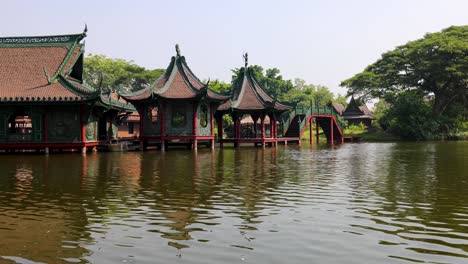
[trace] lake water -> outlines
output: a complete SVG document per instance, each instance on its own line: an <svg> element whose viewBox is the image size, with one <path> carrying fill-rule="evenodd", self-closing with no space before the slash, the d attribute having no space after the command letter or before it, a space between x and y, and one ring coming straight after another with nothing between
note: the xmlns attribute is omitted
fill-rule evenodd
<svg viewBox="0 0 468 264"><path fill-rule="evenodd" d="M157 151L120 153L33 155L0 155L0 263L254 263L468 263L468 142L425 142L421 143L366 143L338 145L332 148L327 146L281 146L276 149L247 148L210 151L170 150L163 154Z"/></svg>

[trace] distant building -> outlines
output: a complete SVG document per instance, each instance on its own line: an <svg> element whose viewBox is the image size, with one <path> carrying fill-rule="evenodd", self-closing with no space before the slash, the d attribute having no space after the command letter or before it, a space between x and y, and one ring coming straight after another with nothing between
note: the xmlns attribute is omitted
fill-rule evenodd
<svg viewBox="0 0 468 264"><path fill-rule="evenodd" d="M120 139L135 139L139 138L140 134L140 117L138 113L139 112L133 112L125 119L123 121L118 128L117 137Z"/></svg>
<svg viewBox="0 0 468 264"><path fill-rule="evenodd" d="M333 108L333 109L337 114L341 116L341 114L342 116L345 109L344 105L339 103L329 103L329 106Z"/></svg>
<svg viewBox="0 0 468 264"><path fill-rule="evenodd" d="M347 121L349 125L353 124L358 126L361 122L367 128L371 127L372 120L376 119L375 118L375 117L368 108L366 104L360 102L352 97L348 105L342 114L343 118Z"/></svg>

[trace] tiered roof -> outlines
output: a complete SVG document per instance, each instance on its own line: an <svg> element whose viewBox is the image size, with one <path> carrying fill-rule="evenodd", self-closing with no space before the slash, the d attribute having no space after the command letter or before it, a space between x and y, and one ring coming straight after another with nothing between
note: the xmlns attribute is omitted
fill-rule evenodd
<svg viewBox="0 0 468 264"><path fill-rule="evenodd" d="M244 57L246 61L245 66L241 71L236 81L233 85L231 91L231 100L221 105L218 109L218 111L227 111L229 110L247 113L254 112L265 112L269 111L280 112L289 111L291 107L280 103L275 100L265 92L263 88L257 82L253 75L252 70L247 63L247 53Z"/></svg>
<svg viewBox="0 0 468 264"><path fill-rule="evenodd" d="M375 117L372 113L368 108L366 104L362 103L359 102L352 97L348 105L342 114L344 119L375 119Z"/></svg>
<svg viewBox="0 0 468 264"><path fill-rule="evenodd" d="M86 35L86 31L80 34L70 35L31 37L12 37L0 38L0 102L35 101L47 102L76 101L88 100L96 94L96 90L83 84L82 76L82 72L84 45L79 43Z"/></svg>
<svg viewBox="0 0 468 264"><path fill-rule="evenodd" d="M185 57L180 55L180 51L177 44L176 46L176 56L173 56L169 65L163 75L155 81L153 85L130 94L121 94L126 99L132 101L138 101L147 99L154 95L161 98L170 99L192 99L204 97L212 101L225 101L230 97L219 94L210 89L197 78L186 63Z"/></svg>

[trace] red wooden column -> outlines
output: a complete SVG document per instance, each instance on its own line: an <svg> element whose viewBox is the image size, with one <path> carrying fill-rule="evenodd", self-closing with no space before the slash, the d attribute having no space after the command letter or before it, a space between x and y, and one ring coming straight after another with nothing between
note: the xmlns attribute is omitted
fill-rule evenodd
<svg viewBox="0 0 468 264"><path fill-rule="evenodd" d="M198 121L197 116L197 110L198 106L196 101L194 101L193 104L193 137L194 137L192 141L192 149L197 150L198 141L197 138Z"/></svg>
<svg viewBox="0 0 468 264"><path fill-rule="evenodd" d="M265 119L265 116L259 118L261 118L261 133L262 143L262 147L265 147L265 121L264 123Z"/></svg>
<svg viewBox="0 0 468 264"><path fill-rule="evenodd" d="M211 131L210 132L212 139L210 141L210 147L213 151L215 147L214 132L214 111L215 111L214 107L214 103L211 103L210 106L210 127Z"/></svg>
<svg viewBox="0 0 468 264"><path fill-rule="evenodd" d="M83 146L81 152L82 150L82 154L86 154L87 149L84 143L85 143L86 139L86 127L84 121L84 116L83 114L84 110L84 106L82 103L80 106L80 114L81 132L81 141L83 142Z"/></svg>
<svg viewBox="0 0 468 264"><path fill-rule="evenodd" d="M167 102L165 101L162 102L161 121L161 131L160 135L161 145L161 151L165 151L166 149L166 143L165 139L166 133L166 122L167 106Z"/></svg>
<svg viewBox="0 0 468 264"><path fill-rule="evenodd" d="M275 123L274 117L270 117L270 136L271 138L275 138L275 134L274 121Z"/></svg>
<svg viewBox="0 0 468 264"><path fill-rule="evenodd" d="M316 143L319 144L319 124L317 119L317 117L315 121L316 131L316 136L315 134L316 138Z"/></svg>
<svg viewBox="0 0 468 264"><path fill-rule="evenodd" d="M313 117L310 117L309 123L310 131L309 130L310 144L312 147L313 143Z"/></svg>
<svg viewBox="0 0 468 264"><path fill-rule="evenodd" d="M333 120L330 116L330 137L331 141L330 142L332 146L334 143L334 133L333 124Z"/></svg>
<svg viewBox="0 0 468 264"><path fill-rule="evenodd" d="M273 139L275 139L273 143L273 146L276 147L277 145L277 135L276 120L274 116L270 119L270 128L271 134Z"/></svg>

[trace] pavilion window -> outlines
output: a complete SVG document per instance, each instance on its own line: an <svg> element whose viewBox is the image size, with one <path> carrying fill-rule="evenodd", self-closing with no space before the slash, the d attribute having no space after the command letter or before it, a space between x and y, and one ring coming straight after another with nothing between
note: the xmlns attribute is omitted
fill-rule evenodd
<svg viewBox="0 0 468 264"><path fill-rule="evenodd" d="M185 127L187 123L187 118L185 109L178 107L174 107L172 114L172 118L171 120L172 126L176 128Z"/></svg>
<svg viewBox="0 0 468 264"><path fill-rule="evenodd" d="M17 141L28 140L32 140L33 126L31 117L28 115L23 111L16 111L14 114L9 117L8 122L8 135L9 133L11 139Z"/></svg>
<svg viewBox="0 0 468 264"><path fill-rule="evenodd" d="M208 126L208 108L206 104L202 104L200 107L200 126L204 128Z"/></svg>

